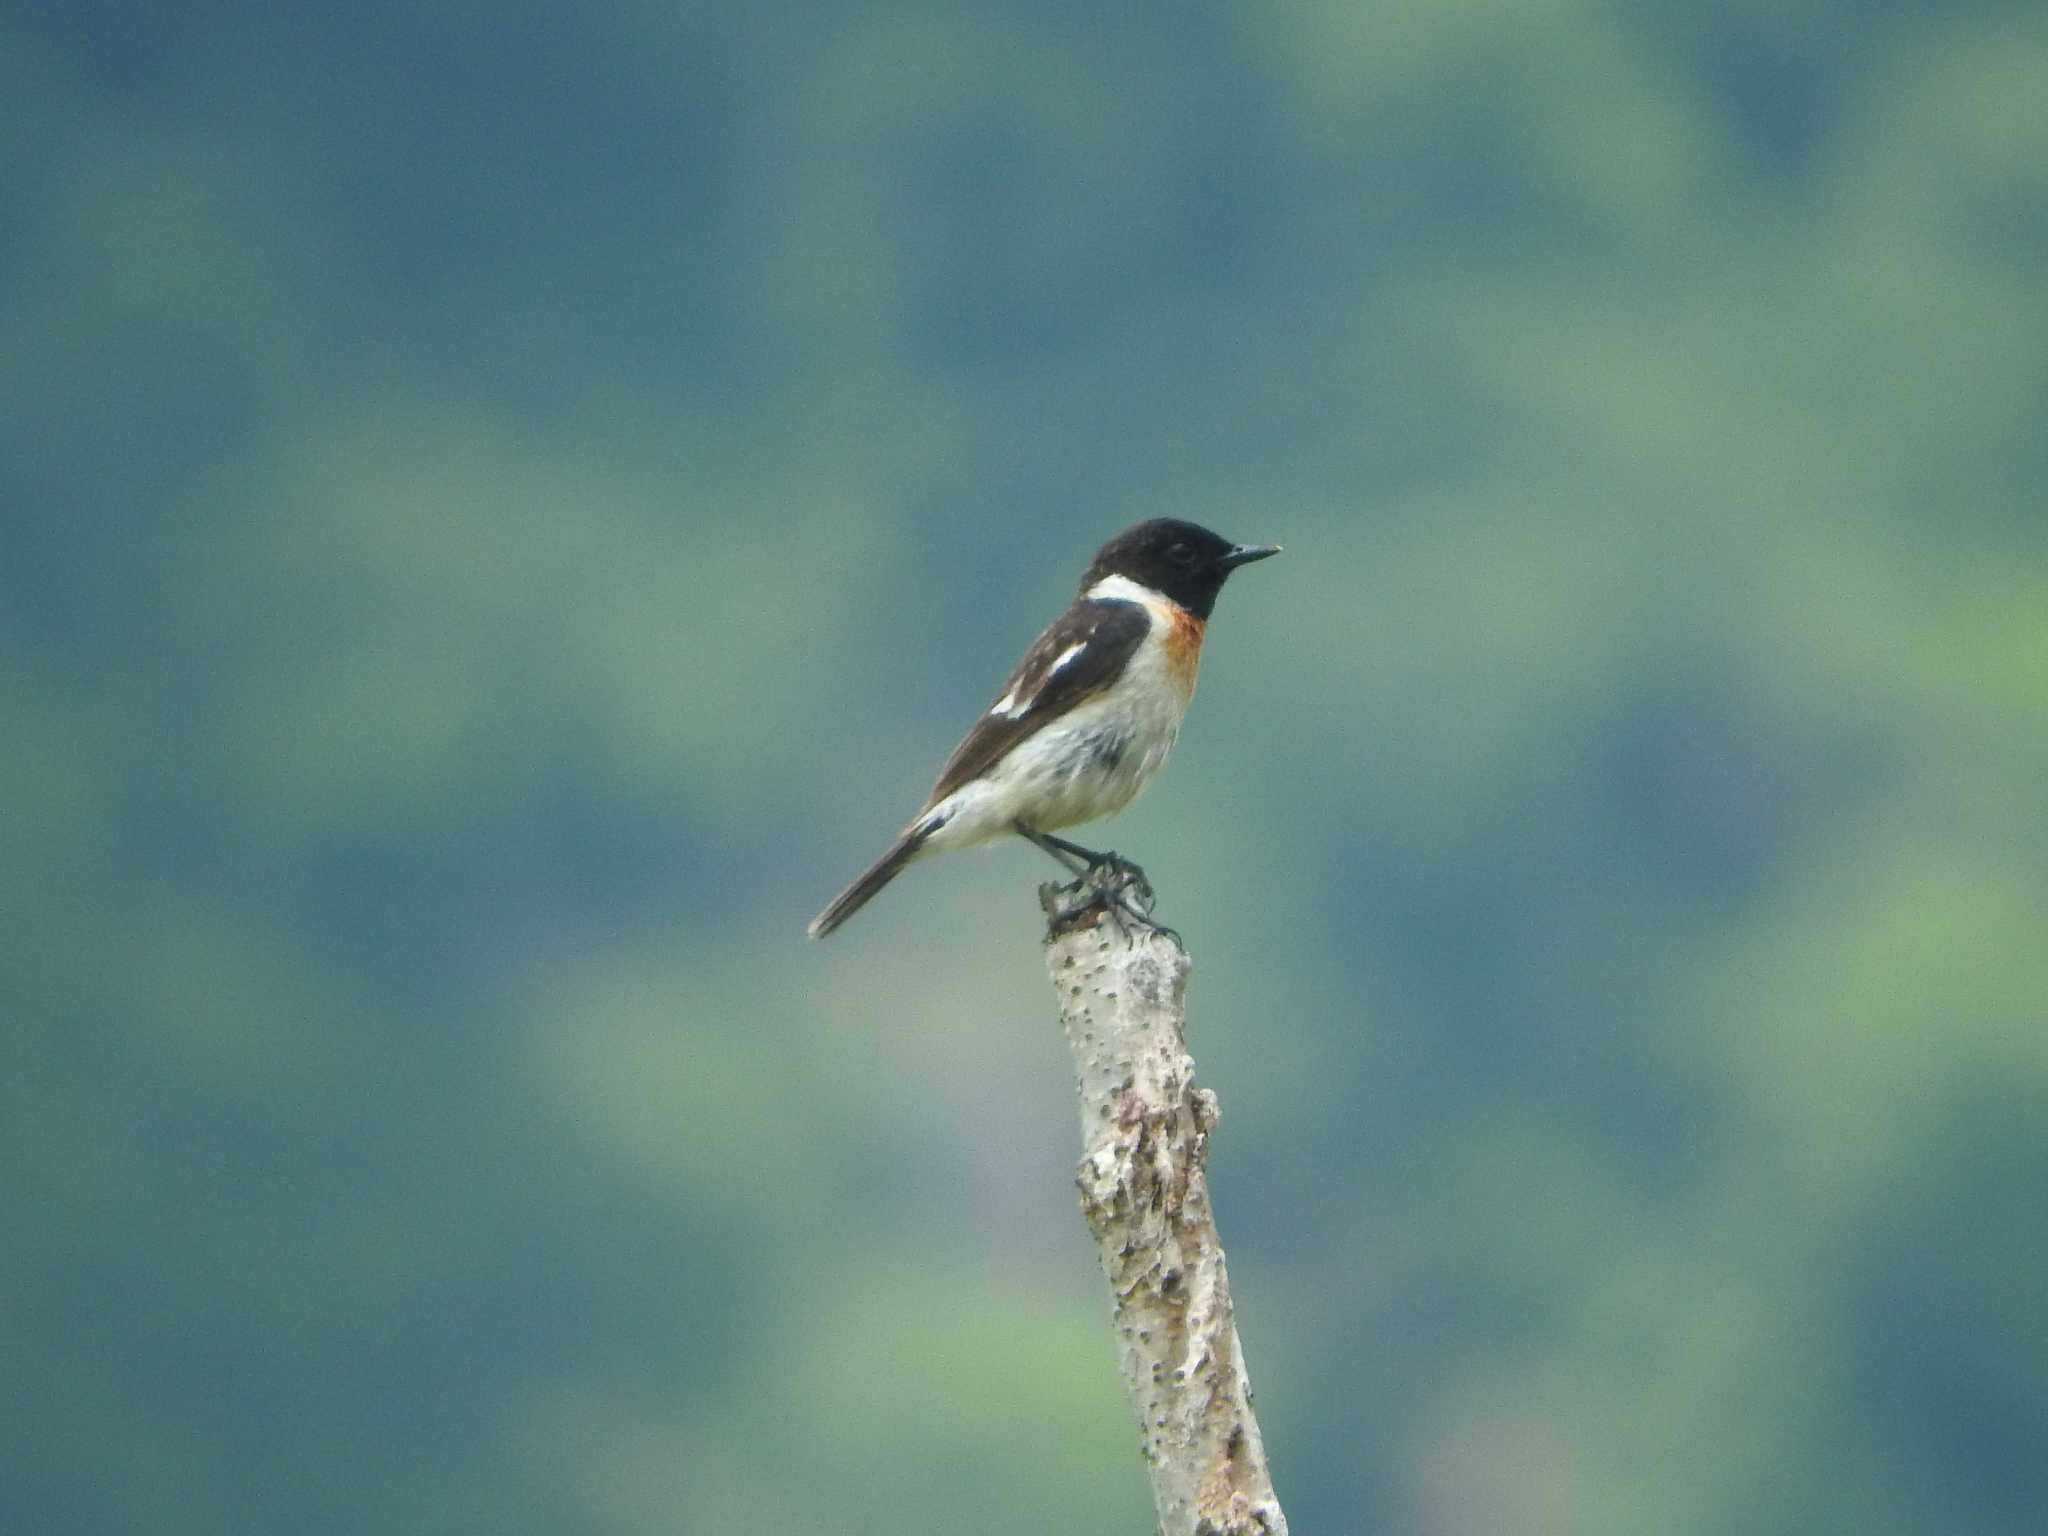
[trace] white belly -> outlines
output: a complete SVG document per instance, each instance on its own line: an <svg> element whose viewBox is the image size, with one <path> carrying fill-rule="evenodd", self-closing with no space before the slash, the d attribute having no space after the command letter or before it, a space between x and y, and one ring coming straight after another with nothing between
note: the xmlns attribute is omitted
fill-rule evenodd
<svg viewBox="0 0 2048 1536"><path fill-rule="evenodd" d="M1180 689L1145 674L1159 667L1157 642L1149 640L1130 664L1138 688L1121 688L1080 705L1012 749L988 775L963 786L931 810L927 820L945 820L926 845L931 852L970 846L1008 835L1020 818L1041 831L1055 831L1112 814L1127 806L1162 768L1174 745L1187 703Z"/></svg>

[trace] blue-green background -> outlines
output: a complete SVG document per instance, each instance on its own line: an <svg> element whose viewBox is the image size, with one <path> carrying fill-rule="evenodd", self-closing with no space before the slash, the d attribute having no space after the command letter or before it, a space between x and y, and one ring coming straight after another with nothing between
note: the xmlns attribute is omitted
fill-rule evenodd
<svg viewBox="0 0 2048 1536"><path fill-rule="evenodd" d="M2048 16L2039 4L737 5L96 5L0 12L0 1155L0 1527L11 1532L1143 1532L1151 1510L1070 1177L1078 1144L1032 894L1051 867L1022 845L924 866L824 947L802 923L885 839L1103 536L1161 513L1289 547L1226 593L1178 761L1103 840L1144 859L1195 954L1194 1047L1225 1108L1212 1173L1277 1481L1298 1532L2037 1533L2048 1508Z"/></svg>

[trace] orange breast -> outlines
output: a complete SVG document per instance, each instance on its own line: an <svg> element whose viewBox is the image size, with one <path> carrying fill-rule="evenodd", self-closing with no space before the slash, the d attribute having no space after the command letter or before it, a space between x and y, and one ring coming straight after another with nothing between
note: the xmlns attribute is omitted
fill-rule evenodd
<svg viewBox="0 0 2048 1536"><path fill-rule="evenodd" d="M1191 698L1195 688L1201 650L1206 628L1205 621L1176 606L1171 606L1169 624L1161 639L1167 660L1169 676L1185 698Z"/></svg>

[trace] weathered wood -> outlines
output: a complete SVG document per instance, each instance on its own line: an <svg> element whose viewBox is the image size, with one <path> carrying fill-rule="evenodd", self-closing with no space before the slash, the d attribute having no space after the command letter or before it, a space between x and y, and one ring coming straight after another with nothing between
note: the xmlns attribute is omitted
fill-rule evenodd
<svg viewBox="0 0 2048 1536"><path fill-rule="evenodd" d="M1162 1536L1286 1536L1286 1522L1272 1485L1234 1316L1224 1256L1211 1211L1205 1173L1208 1140L1219 1119L1215 1095L1197 1087L1185 1040L1184 995L1192 964L1181 946L1165 934L1110 916L1087 887L1044 887L1040 895L1051 920L1046 959L1058 996L1061 1024L1073 1054L1084 1147L1078 1175L1082 1207L1109 1283L1117 1338L1130 1401L1138 1418Z"/></svg>

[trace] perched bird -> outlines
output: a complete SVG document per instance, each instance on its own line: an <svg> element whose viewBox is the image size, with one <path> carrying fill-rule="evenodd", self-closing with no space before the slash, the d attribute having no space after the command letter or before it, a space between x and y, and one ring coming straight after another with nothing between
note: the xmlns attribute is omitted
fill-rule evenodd
<svg viewBox="0 0 2048 1536"><path fill-rule="evenodd" d="M1078 874L1118 861L1050 835L1060 829L1115 813L1131 802L1165 764L1194 691L1204 633L1220 589L1236 567L1279 553L1278 545L1236 545L1184 520L1157 519L1135 525L1104 544L1086 570L1076 601L1038 636L993 702L947 759L927 800L885 853L836 897L808 926L813 939L832 933L915 859L930 853L975 846L1015 833L1037 844Z"/></svg>

